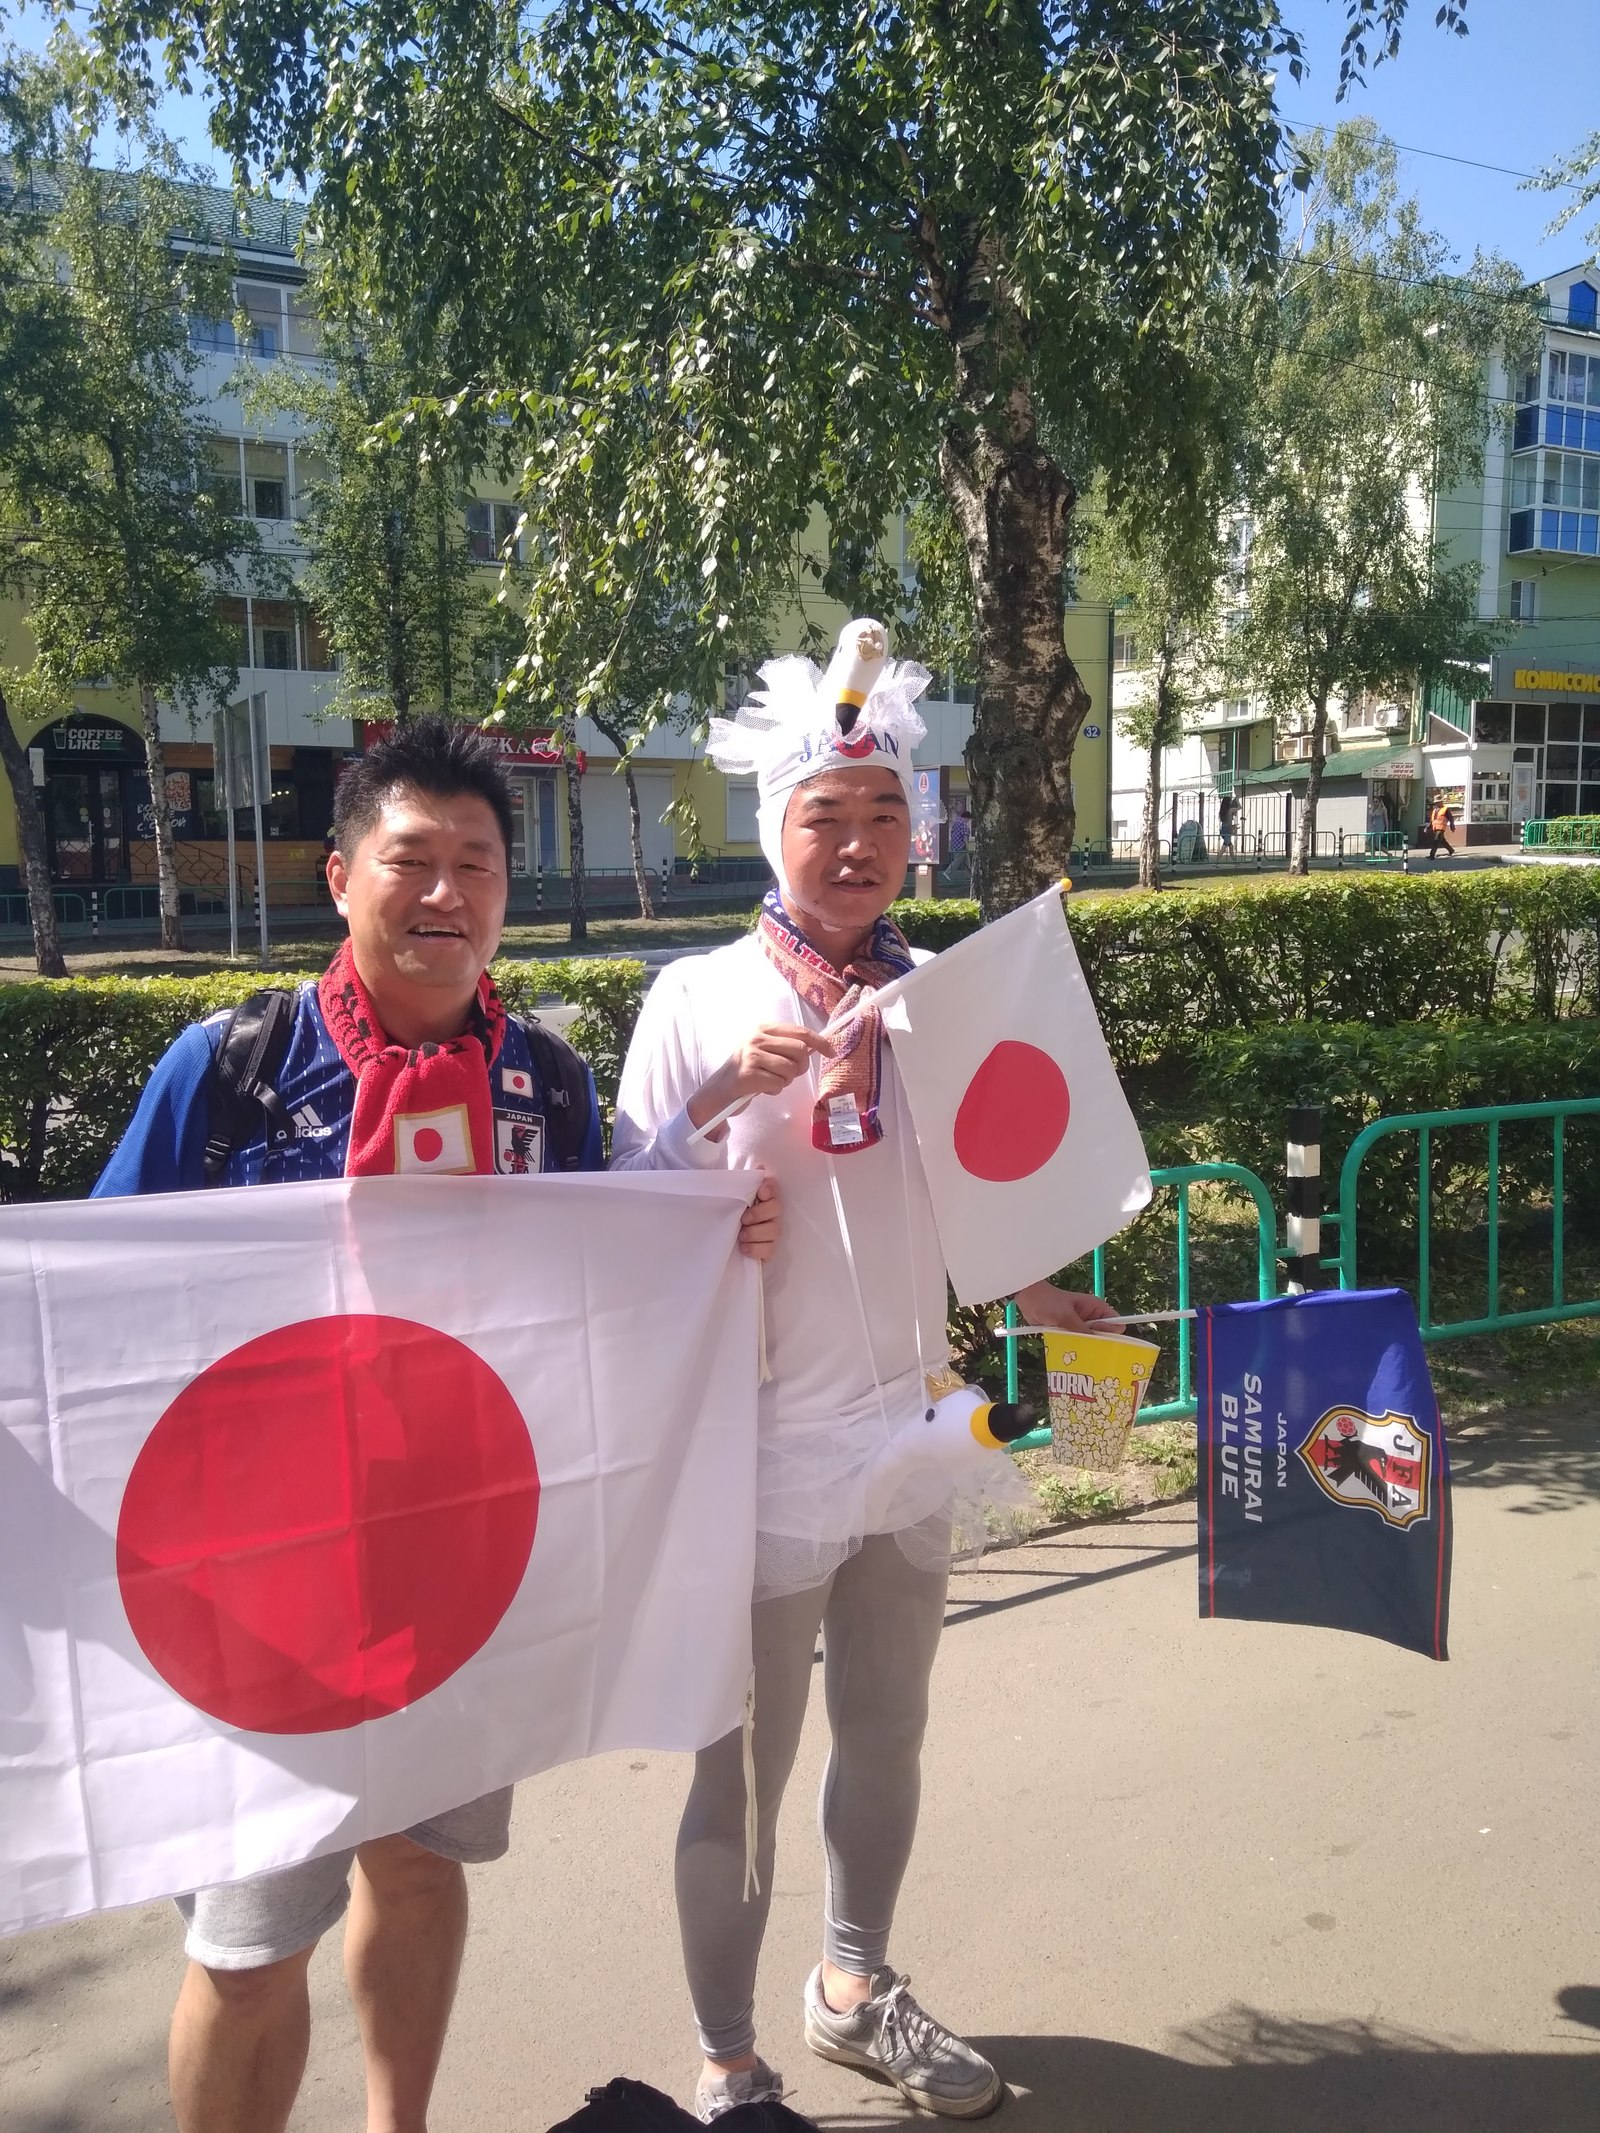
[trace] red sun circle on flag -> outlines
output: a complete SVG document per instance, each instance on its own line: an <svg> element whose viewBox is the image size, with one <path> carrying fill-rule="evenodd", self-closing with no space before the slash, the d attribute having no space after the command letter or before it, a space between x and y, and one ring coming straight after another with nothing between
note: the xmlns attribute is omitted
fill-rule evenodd
<svg viewBox="0 0 1600 2133"><path fill-rule="evenodd" d="M989 1182L1013 1182L1033 1174L1053 1157L1065 1136L1071 1112L1067 1080L1056 1062L1037 1046L1008 1039L993 1047L972 1077L958 1107L953 1134L956 1157L968 1173Z"/></svg>
<svg viewBox="0 0 1600 2133"><path fill-rule="evenodd" d="M117 1530L117 1573L128 1621L145 1656L179 1696L221 1721L250 1732L296 1734L340 1730L404 1709L444 1683L487 1642L519 1588L533 1549L540 1485L529 1431L506 1385L480 1357L454 1338L411 1321L375 1315L337 1315L298 1322L248 1341L202 1371L168 1406L141 1447L124 1492Z"/></svg>
<svg viewBox="0 0 1600 2133"><path fill-rule="evenodd" d="M415 1133L413 1139L413 1149L418 1162L427 1163L435 1162L444 1151L443 1137L437 1129L430 1127L421 1127Z"/></svg>

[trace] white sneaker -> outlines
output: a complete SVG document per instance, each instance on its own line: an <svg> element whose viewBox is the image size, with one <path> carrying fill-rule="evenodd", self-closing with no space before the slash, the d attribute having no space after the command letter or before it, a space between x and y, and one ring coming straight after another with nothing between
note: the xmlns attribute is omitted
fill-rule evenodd
<svg viewBox="0 0 1600 2133"><path fill-rule="evenodd" d="M1005 2089L995 2069L981 2054L924 2011L910 1994L909 1979L886 1967L872 1974L870 1998L844 2014L834 2011L823 1998L820 1964L806 1983L804 2014L805 2040L815 2054L890 2082L913 2106L932 2113L960 2118L987 2116L1000 2102Z"/></svg>
<svg viewBox="0 0 1600 2133"><path fill-rule="evenodd" d="M701 2122L709 2124L745 2103L781 2102L784 2088L781 2077L760 2058L753 2068L713 2076L702 2067L695 2095L696 2113Z"/></svg>

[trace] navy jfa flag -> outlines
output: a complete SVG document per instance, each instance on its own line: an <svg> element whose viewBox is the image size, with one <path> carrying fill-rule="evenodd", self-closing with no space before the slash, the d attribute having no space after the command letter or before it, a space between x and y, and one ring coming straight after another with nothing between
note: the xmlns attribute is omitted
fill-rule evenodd
<svg viewBox="0 0 1600 2133"><path fill-rule="evenodd" d="M1412 1303L1401 1290L1318 1293L1202 1310L1198 1315L1199 1591L1201 1615L1322 1626L1375 1636L1442 1660L1446 1657L1452 1527L1446 1442Z"/></svg>

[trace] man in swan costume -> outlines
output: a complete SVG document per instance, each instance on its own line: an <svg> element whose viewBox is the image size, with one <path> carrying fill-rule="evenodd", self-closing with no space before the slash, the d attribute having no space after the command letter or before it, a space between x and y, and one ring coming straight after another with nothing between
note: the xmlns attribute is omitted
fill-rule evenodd
<svg viewBox="0 0 1600 2133"><path fill-rule="evenodd" d="M805 1986L805 2036L814 2052L890 2080L919 2107L955 2117L981 2117L1001 2099L1001 2078L981 2055L920 2008L886 1958L893 1910L915 1833L922 1734L952 1552L981 1530L981 1501L960 1500L949 1471L933 1461L911 1470L890 1501L868 1483L874 1461L892 1437L956 1384L945 1335L946 1277L914 1133L871 992L921 959L886 916L909 864L912 751L926 730L914 705L931 677L918 665L889 661L881 624L850 623L825 676L806 658L782 658L761 669L764 687L734 720L713 719L708 754L725 773L757 775L759 840L776 877L756 930L734 945L670 964L645 1000L622 1077L612 1159L616 1167L759 1167L775 1175L785 1196L787 1228L764 1288L769 1378L760 1393L757 1582L754 1600L753 1859L747 1859L745 1744L737 1731L700 1754L677 1845L677 1893L687 1973L704 2059L695 2104L708 2123L743 2101L780 2096L782 2081L755 2052L754 1983L769 1899L778 1810L800 1739L820 1627L832 1744L820 1801L826 1880L822 1960ZM1115 1316L1099 1299L1061 1291L1042 1278L1018 1297L1027 1321L1077 1329ZM1016 1482L999 1452L989 1457L991 1495Z"/></svg>

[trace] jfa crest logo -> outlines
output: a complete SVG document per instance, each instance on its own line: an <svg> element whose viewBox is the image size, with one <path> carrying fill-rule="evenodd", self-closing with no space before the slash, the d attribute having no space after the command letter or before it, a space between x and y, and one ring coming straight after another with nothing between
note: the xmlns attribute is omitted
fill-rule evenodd
<svg viewBox="0 0 1600 2133"><path fill-rule="evenodd" d="M1326 1411L1298 1449L1298 1455L1323 1491L1339 1503L1373 1509L1390 1525L1401 1529L1429 1515L1431 1442L1419 1429L1414 1418L1389 1411L1378 1417L1353 1407L1339 1406Z"/></svg>
<svg viewBox="0 0 1600 2133"><path fill-rule="evenodd" d="M523 1116L495 1112L496 1164L500 1174L519 1175L537 1175L542 1171L544 1146L544 1119L538 1116Z"/></svg>

